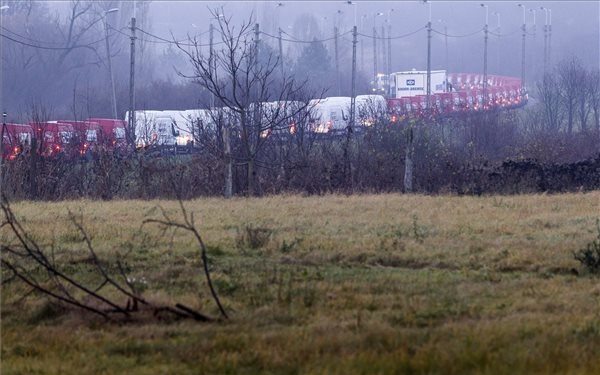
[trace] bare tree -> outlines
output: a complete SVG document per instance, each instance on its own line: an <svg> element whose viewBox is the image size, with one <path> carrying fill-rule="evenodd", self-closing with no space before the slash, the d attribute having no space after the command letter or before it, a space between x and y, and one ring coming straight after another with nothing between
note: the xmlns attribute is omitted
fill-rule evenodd
<svg viewBox="0 0 600 375"><path fill-rule="evenodd" d="M562 61L558 66L558 78L561 97L561 102L567 118L567 132L570 136L573 131L574 120L576 113L578 98L581 92L585 90L584 87L585 82L581 78L581 73L583 69L580 62L576 57L571 59Z"/></svg>
<svg viewBox="0 0 600 375"><path fill-rule="evenodd" d="M29 1L15 4L14 10L11 4L9 15L3 15L3 26L8 37L3 39L2 52L2 79L5 89L12 94L7 98L8 106L14 107L32 98L38 100L44 100L46 104L57 105L67 101L72 87L68 84L75 75L84 71L88 79L94 76L90 73L104 62L105 55L100 53L103 40L98 4L91 2L73 0L70 5L69 11L65 16L55 15L50 12L48 6L42 2Z"/></svg>
<svg viewBox="0 0 600 375"><path fill-rule="evenodd" d="M216 104L235 114L235 122L227 124L231 135L237 135L239 140L238 147L232 154L233 161L246 167L246 191L248 195L256 195L260 188L257 184L260 164L260 153L270 136L288 128L293 118L305 110L308 104L297 105L306 82L297 83L294 79L288 76L281 77L277 55L263 51L259 46L259 36L258 25L252 26L250 21L243 22L239 28L233 25L230 18L224 17L222 8L210 11L217 22L216 30L220 37L220 50L209 56L204 55L201 50L201 45L196 38L190 38L187 45L178 43L179 48L185 53L192 66L193 73L189 75L178 72L182 77L191 79L210 92L216 98Z"/></svg>
<svg viewBox="0 0 600 375"><path fill-rule="evenodd" d="M3 241L0 248L3 254L1 266L12 274L12 278L19 279L34 291L43 294L56 302L81 309L101 316L109 320L131 320L145 311L150 312L156 317L164 311L180 318L187 318L202 321L213 321L214 319L180 303L173 305L157 305L144 298L127 272L121 258L113 262L100 258L93 245L92 239L84 228L82 219L69 212L71 222L80 236L80 242L86 248L89 255L87 260L94 268L93 275L84 281L69 272L54 245L46 246L40 244L35 235L23 226L3 196L0 206L3 216L0 225ZM148 219L145 223L157 223L166 227L180 228L191 232L198 242L205 273L211 293L223 318L229 319L211 283L205 244L195 226L193 215L188 215L180 199L181 207L184 219L182 223L173 220L162 210L163 217L159 219Z"/></svg>
<svg viewBox="0 0 600 375"><path fill-rule="evenodd" d="M545 128L550 131L558 131L562 120L561 103L561 98L559 88L559 83L554 74L548 73L543 76L542 81L537 83L538 94L543 107Z"/></svg>
<svg viewBox="0 0 600 375"><path fill-rule="evenodd" d="M600 135L600 70L596 70L589 73L589 91L590 89L589 97L590 107L594 115L595 131Z"/></svg>

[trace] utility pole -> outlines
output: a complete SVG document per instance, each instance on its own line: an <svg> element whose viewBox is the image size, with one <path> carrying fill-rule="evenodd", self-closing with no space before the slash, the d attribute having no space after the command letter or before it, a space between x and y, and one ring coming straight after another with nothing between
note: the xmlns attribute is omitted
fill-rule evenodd
<svg viewBox="0 0 600 375"><path fill-rule="evenodd" d="M536 8L528 8L529 12L533 14L532 35L532 44L530 49L530 70L533 80L536 80L539 75L539 71L534 69L532 71L531 67L537 67L539 58L537 51L538 49L536 39Z"/></svg>
<svg viewBox="0 0 600 375"><path fill-rule="evenodd" d="M131 19L131 34L130 63L130 87L129 89L130 93L129 118L128 116L129 122L128 126L129 128L129 144L135 146L136 139L135 132L136 121L135 110L135 87L134 83L135 73L135 32L136 28L135 7L135 1L134 4L134 15Z"/></svg>
<svg viewBox="0 0 600 375"><path fill-rule="evenodd" d="M548 13L548 9L544 7L540 7L541 10L544 10L545 15L544 32L544 49L543 53L544 65L544 74L546 74L548 62Z"/></svg>
<svg viewBox="0 0 600 375"><path fill-rule="evenodd" d="M256 22L254 30L255 34L255 64L258 63L259 48L259 44L260 40L259 37L260 35L259 24L257 23Z"/></svg>
<svg viewBox="0 0 600 375"><path fill-rule="evenodd" d="M533 24L532 31L534 42L536 38L536 9L534 8L530 8L529 10L533 15Z"/></svg>
<svg viewBox="0 0 600 375"><path fill-rule="evenodd" d="M109 38L108 25L107 14L115 12L119 10L119 8L113 8L108 10L103 13L103 17L105 33L105 37L107 56L107 61L110 79L112 95L112 101L113 119L118 119L117 114L116 93L111 59L110 52L110 47Z"/></svg>
<svg viewBox="0 0 600 375"><path fill-rule="evenodd" d="M278 41L279 53L280 63L282 78L284 77L284 64L283 59L284 59L283 55L282 40L282 30L279 26L278 31Z"/></svg>
<svg viewBox="0 0 600 375"><path fill-rule="evenodd" d="M551 64L552 56L552 12L550 8L549 10L549 16L548 35L548 63Z"/></svg>
<svg viewBox="0 0 600 375"><path fill-rule="evenodd" d="M209 26L209 71L212 78L210 78L214 80L214 67L215 63L214 48L214 27L212 23ZM214 108L215 102L215 97L214 92L211 96L210 101L210 105L211 109Z"/></svg>
<svg viewBox="0 0 600 375"><path fill-rule="evenodd" d="M448 39L448 29L447 25L444 26L445 42L445 62L446 70L448 73L449 69L449 58Z"/></svg>
<svg viewBox="0 0 600 375"><path fill-rule="evenodd" d="M356 88L356 56L357 34L357 27L355 24L353 27L353 41L352 64L352 69L351 92L351 99L350 120L350 124L348 130L349 137L353 130L355 119L355 110Z"/></svg>
<svg viewBox="0 0 600 375"><path fill-rule="evenodd" d="M4 201L3 180L4 174L3 176L4 154L4 138L6 126L6 119L7 115L6 111L3 111L2 116L2 127L0 137L0 193L0 201Z"/></svg>
<svg viewBox="0 0 600 375"><path fill-rule="evenodd" d="M495 30L497 34L496 57L496 73L499 74L501 69L500 58L500 43L501 33L500 18L500 14L499 12L495 12L492 14L496 15L497 19L497 25Z"/></svg>
<svg viewBox="0 0 600 375"><path fill-rule="evenodd" d="M382 24L381 29L381 40L382 60L382 68L384 74L387 75L388 73L388 69L387 62L388 64L387 53L386 39L385 32L385 25Z"/></svg>
<svg viewBox="0 0 600 375"><path fill-rule="evenodd" d="M526 9L524 5L523 4L519 4L517 5L523 9L523 13L522 36L522 45L521 78L521 95L525 94L524 93L525 87L525 68L526 64L525 60L526 56Z"/></svg>
<svg viewBox="0 0 600 375"><path fill-rule="evenodd" d="M0 199L3 203L4 200L3 181L3 175L4 153L4 139L6 124L6 119L7 115L6 111L3 111L2 116L2 128L0 132L0 191ZM2 11L11 8L7 5L0 6L0 26L3 26L2 21ZM0 100L3 98L0 96Z"/></svg>
<svg viewBox="0 0 600 375"><path fill-rule="evenodd" d="M375 25L373 28L373 62L374 72L373 76L374 82L374 87L376 87L377 73L378 73L377 64L377 31Z"/></svg>
<svg viewBox="0 0 600 375"><path fill-rule="evenodd" d="M387 47L388 51L387 56L388 59L387 64L387 91L386 96L391 96L390 90L391 86L392 61L391 35L392 24L391 17L391 13L394 12L394 8L387 11L387 17L386 21L388 26L387 41Z"/></svg>
<svg viewBox="0 0 600 375"><path fill-rule="evenodd" d="M448 67L449 63L448 46L448 37L447 26L446 22L442 19L438 19L438 22L444 25L445 48L445 69L447 73L449 71Z"/></svg>
<svg viewBox="0 0 600 375"><path fill-rule="evenodd" d="M364 58L364 41L362 37L359 43L360 43L361 63L360 61L361 67L361 71L363 72L365 71ZM361 33L361 37L363 32L364 34L364 18L366 18L368 16L365 14L361 16L361 28L360 26Z"/></svg>
<svg viewBox="0 0 600 375"><path fill-rule="evenodd" d="M429 2L429 19L427 25L428 38L427 49L427 78L426 87L427 111L429 112L431 109L431 103L430 99L431 93L431 42L432 34L431 11L431 6Z"/></svg>
<svg viewBox="0 0 600 375"><path fill-rule="evenodd" d="M388 75L387 80L388 78L388 92L387 94L389 97L390 93L390 89L391 84L390 82L392 70L392 58L391 37L391 22L388 26L387 49L388 47L388 72L387 70Z"/></svg>
<svg viewBox="0 0 600 375"><path fill-rule="evenodd" d="M340 88L340 84L339 65L339 61L338 40L338 27L334 25L334 45L335 63L336 81L337 95L339 96L341 95Z"/></svg>
<svg viewBox="0 0 600 375"><path fill-rule="evenodd" d="M483 78L483 110L487 109L488 103L487 84L488 86L487 73L487 67L488 33L488 25L489 21L488 16L488 6L484 4L480 5L485 8L486 14L484 29L484 55Z"/></svg>

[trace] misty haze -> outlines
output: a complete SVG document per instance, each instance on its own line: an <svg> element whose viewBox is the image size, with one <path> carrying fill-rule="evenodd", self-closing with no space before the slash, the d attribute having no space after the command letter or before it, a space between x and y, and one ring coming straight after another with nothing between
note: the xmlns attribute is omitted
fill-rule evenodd
<svg viewBox="0 0 600 375"><path fill-rule="evenodd" d="M0 137L0 320L1 374L599 374L600 321L600 1L83 1L0 0L0 107L3 116Z"/></svg>

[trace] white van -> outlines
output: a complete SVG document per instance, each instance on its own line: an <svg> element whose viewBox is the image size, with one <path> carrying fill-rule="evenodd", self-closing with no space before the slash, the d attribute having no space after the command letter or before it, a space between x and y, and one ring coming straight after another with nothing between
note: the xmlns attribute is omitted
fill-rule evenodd
<svg viewBox="0 0 600 375"><path fill-rule="evenodd" d="M312 99L309 103L311 130L317 133L327 133L344 131L348 126L350 119L350 115L351 97L328 97L321 99Z"/></svg>

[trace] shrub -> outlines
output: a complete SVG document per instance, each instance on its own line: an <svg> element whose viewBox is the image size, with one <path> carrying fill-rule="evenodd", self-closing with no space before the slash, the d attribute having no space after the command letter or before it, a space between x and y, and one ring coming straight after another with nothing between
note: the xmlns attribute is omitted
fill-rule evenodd
<svg viewBox="0 0 600 375"><path fill-rule="evenodd" d="M238 230L236 241L238 248L242 249L246 248L253 249L258 249L266 246L269 242L273 233L272 229L260 227L247 226L241 231Z"/></svg>
<svg viewBox="0 0 600 375"><path fill-rule="evenodd" d="M597 219L597 237L592 241L587 244L586 247L574 252L574 258L584 265L589 272L593 274L600 274L600 219Z"/></svg>

